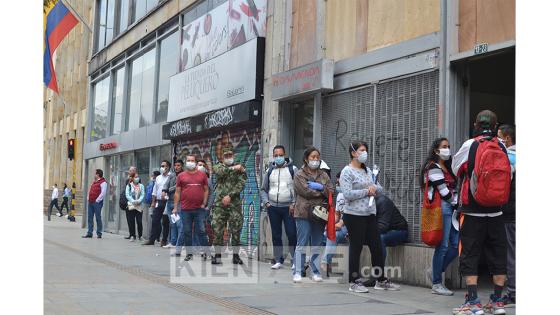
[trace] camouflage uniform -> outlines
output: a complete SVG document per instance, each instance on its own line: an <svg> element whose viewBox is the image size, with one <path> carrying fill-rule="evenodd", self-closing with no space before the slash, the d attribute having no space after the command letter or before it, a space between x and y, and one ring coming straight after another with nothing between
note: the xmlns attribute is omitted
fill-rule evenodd
<svg viewBox="0 0 560 315"><path fill-rule="evenodd" d="M233 166L240 164L236 163L230 167L221 162L213 166L213 171L216 179L215 198L214 207L212 213L212 226L215 236L213 244L216 248L216 253L221 253L221 248L224 244L224 231L229 222L229 230L231 237L231 243L234 248L234 253L238 253L238 247L240 244L240 235L243 224L243 216L242 205L240 195L244 187L247 176L245 172L233 170ZM230 203L227 207L222 204L222 199L228 195L232 198ZM226 153L231 151L229 150L223 152Z"/></svg>

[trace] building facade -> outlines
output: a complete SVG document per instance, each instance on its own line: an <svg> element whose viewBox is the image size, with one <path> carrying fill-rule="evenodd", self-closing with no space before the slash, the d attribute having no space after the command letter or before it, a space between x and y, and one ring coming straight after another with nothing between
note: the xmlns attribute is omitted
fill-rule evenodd
<svg viewBox="0 0 560 315"><path fill-rule="evenodd" d="M44 211L49 205L53 185L56 183L60 190L65 182L70 188L74 180L73 175L74 161L68 160L67 139L76 139L75 156L76 172L75 176L77 201L76 208L79 215L83 209L82 196L83 185L82 178L84 161L82 149L84 142L88 101L88 60L91 53L90 45L92 34L89 29L83 22L79 22L69 33L58 47L53 57L53 62L56 72L59 94L54 93L51 89L44 88L44 129L43 133L44 141L43 151L44 171L43 181L44 193ZM91 1L69 0L68 2L76 13L80 15L86 24L91 25L93 20L93 6Z"/></svg>
<svg viewBox="0 0 560 315"><path fill-rule="evenodd" d="M402 267L402 277L395 280L418 285L429 285L423 273L431 266L433 249L422 245L420 235L421 193L418 181L421 165L427 154L431 143L436 137L447 136L454 151L471 135L475 116L481 109L490 109L496 112L501 123L515 123L515 2L466 0L446 1L381 0L315 1L292 0L283 2L288 15L284 27L274 27L274 36L284 37L283 45L272 43L273 55L280 59L272 64L279 67L265 74L265 114L263 122L263 161L271 159L273 146L278 143L286 145L292 158L301 165L302 153L306 146L313 145L321 150L322 159L330 166L332 175L338 173L349 161L348 147L351 140L358 139L368 142L371 164L379 167L381 184L409 222L409 243L391 250L387 264ZM262 222L261 247L270 249L270 230L263 230L269 222ZM447 274L449 285L460 286L456 263ZM264 250L262 254L270 254L270 250Z"/></svg>
<svg viewBox="0 0 560 315"><path fill-rule="evenodd" d="M454 149L469 137L475 114L482 108L490 108L497 113L501 122L514 123L515 2L511 0L490 1L472 0L439 1L389 0L204 0L133 1L97 0L95 6L95 22L91 61L88 68L89 94L84 154L85 162L84 183L91 184L95 168L103 168L110 185L109 201L104 205L105 229L115 232L126 230L124 214L118 208L118 197L130 165L138 166L143 182L147 182L150 171L159 167L160 160L182 158L190 152L212 164L220 160L223 145L234 146L237 160L246 165L249 179L242 195L245 220L241 240L251 254L263 259L271 258L271 240L268 220L261 208L258 192L263 166L271 159L273 146L283 143L296 164L301 167L303 150L310 145L318 147L333 176L347 164L349 141L356 139L366 140L372 154L370 162L379 166L381 183L409 222L409 243L391 251L387 264L403 266L402 282L427 286L423 271L431 265L433 249L423 246L420 240L420 188L417 183L421 164L433 139L441 135L448 136ZM456 287L460 281L456 272L447 275Z"/></svg>

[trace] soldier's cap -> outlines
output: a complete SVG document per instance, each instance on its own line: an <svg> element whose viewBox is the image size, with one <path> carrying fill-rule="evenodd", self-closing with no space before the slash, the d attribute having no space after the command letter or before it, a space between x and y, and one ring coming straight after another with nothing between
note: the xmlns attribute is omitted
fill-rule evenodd
<svg viewBox="0 0 560 315"><path fill-rule="evenodd" d="M233 154L234 152L233 153L233 148L231 147L224 147L222 151L224 155L227 154Z"/></svg>

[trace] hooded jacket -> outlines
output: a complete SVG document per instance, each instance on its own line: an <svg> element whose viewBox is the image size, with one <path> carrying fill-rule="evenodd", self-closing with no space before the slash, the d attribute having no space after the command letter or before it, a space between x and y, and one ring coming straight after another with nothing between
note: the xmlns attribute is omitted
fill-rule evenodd
<svg viewBox="0 0 560 315"><path fill-rule="evenodd" d="M284 165L280 167L274 162L269 163L267 170L263 175L260 195L263 205L270 203L273 207L288 207L296 201L292 174L289 168L293 168L294 177L298 169L293 165L293 161L287 157L287 161Z"/></svg>
<svg viewBox="0 0 560 315"><path fill-rule="evenodd" d="M296 201L294 214L294 218L306 219L310 219L310 213L314 206L324 206L330 192L334 192L334 186L330 180L327 173L321 169L317 170L317 174L312 174L308 166L304 165L304 167L298 171L296 173L294 177L294 189L296 193ZM308 181L320 183L326 188L322 191L319 191L308 188Z"/></svg>

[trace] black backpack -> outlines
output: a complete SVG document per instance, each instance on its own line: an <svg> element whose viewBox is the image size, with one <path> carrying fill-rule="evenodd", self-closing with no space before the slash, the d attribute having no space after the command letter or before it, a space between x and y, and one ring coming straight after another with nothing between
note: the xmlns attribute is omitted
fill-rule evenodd
<svg viewBox="0 0 560 315"><path fill-rule="evenodd" d="M128 201L126 197L126 188L128 185L128 183L127 183L124 188L120 195L119 200L119 206L121 210L128 210Z"/></svg>

